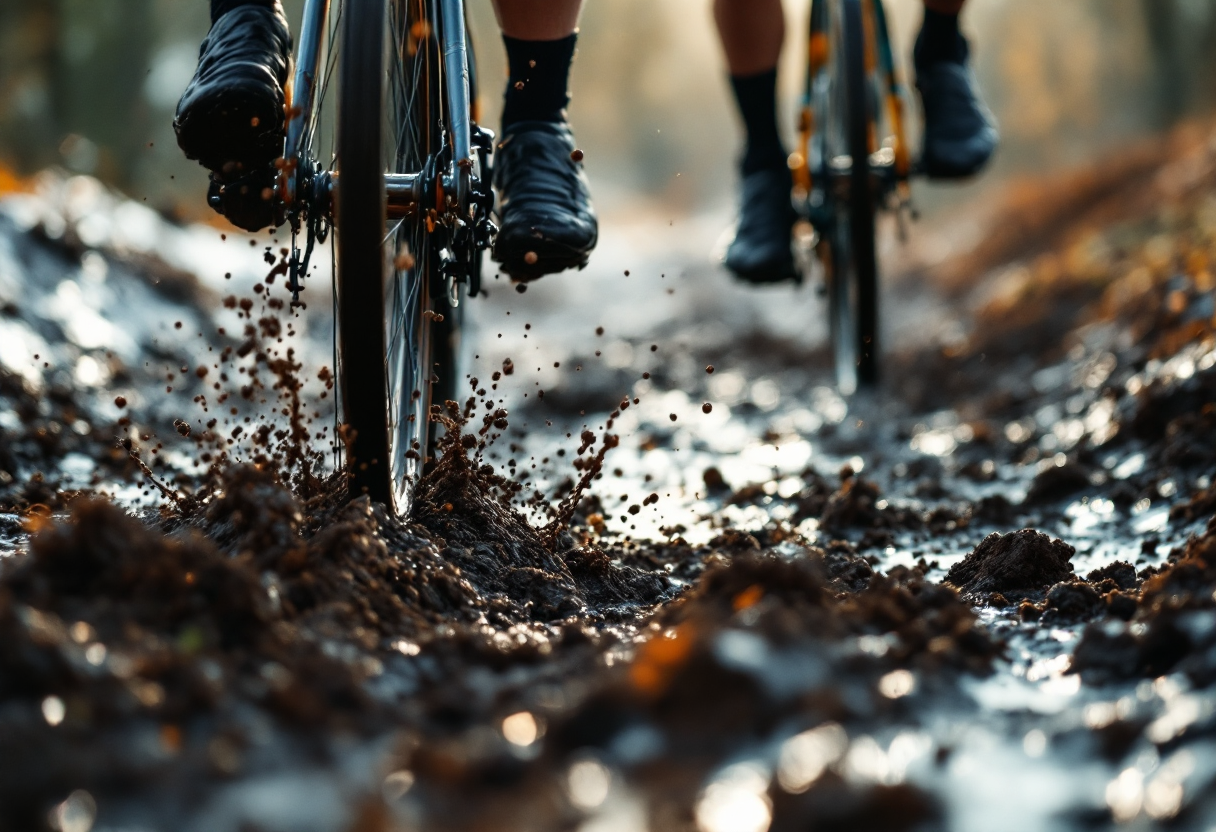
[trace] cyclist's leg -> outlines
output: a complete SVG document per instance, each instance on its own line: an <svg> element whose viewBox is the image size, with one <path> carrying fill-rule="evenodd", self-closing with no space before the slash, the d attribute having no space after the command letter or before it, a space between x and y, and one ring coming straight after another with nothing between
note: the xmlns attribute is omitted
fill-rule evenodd
<svg viewBox="0 0 1216 832"><path fill-rule="evenodd" d="M259 230L272 222L272 205L268 197L274 178L273 161L282 154L284 135L284 92L290 60L291 39L279 0L211 0L212 27L201 48L197 71L180 100L174 122L178 141L185 154L213 171L209 202L236 225L251 230Z"/></svg>
<svg viewBox="0 0 1216 832"><path fill-rule="evenodd" d="M502 128L495 164L495 183L499 190L500 229L493 251L493 258L514 278L529 279L585 264L597 240L597 226L582 166L567 119L568 77L575 50L580 0L493 0L507 53L509 75L504 97Z"/></svg>
<svg viewBox="0 0 1216 832"><path fill-rule="evenodd" d="M790 247L790 232L795 219L790 200L791 181L786 154L778 129L776 99L777 67L786 30L781 0L714 0L713 11L728 66L732 90L745 130L745 149L740 163L742 194L738 226L724 262L737 275L752 282L772 282L794 277L795 269Z"/></svg>
<svg viewBox="0 0 1216 832"><path fill-rule="evenodd" d="M521 121L543 121L555 123L565 121L565 109L569 102L568 77L575 49L577 22L583 0L553 0L549 2L534 0L495 0L494 7L507 51L509 76L504 98L503 129Z"/></svg>
<svg viewBox="0 0 1216 832"><path fill-rule="evenodd" d="M493 5L503 35L522 40L535 41L558 40L576 33L583 0L494 0Z"/></svg>
<svg viewBox="0 0 1216 832"><path fill-rule="evenodd" d="M930 176L951 177L969 176L979 171L987 162L996 148L998 137L993 118L980 99L975 79L969 68L969 46L959 27L959 15L966 0L925 0L924 21L914 49L914 64L925 113L925 137L923 145L923 163Z"/></svg>
<svg viewBox="0 0 1216 832"><path fill-rule="evenodd" d="M731 77L752 76L775 69L781 53L785 34L785 20L781 0L714 0L713 13Z"/></svg>
<svg viewBox="0 0 1216 832"><path fill-rule="evenodd" d="M967 58L967 44L959 28L959 17L966 0L923 0L925 9L922 25L914 50L914 59L917 64L925 64L940 60L965 62Z"/></svg>
<svg viewBox="0 0 1216 832"><path fill-rule="evenodd" d="M746 134L746 145L741 165L744 176L765 168L785 168L787 155L778 131L776 109L776 86L777 68L785 32L785 24L781 0L714 0L714 15L725 55L735 97L743 121Z"/></svg>

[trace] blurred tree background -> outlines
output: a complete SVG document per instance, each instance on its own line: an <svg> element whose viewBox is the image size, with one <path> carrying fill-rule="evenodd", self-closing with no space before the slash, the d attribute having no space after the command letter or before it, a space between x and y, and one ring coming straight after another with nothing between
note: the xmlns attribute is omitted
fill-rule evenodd
<svg viewBox="0 0 1216 832"><path fill-rule="evenodd" d="M176 99L193 70L198 41L209 23L206 3L183 0L12 0L0 4L0 161L22 174L53 165L93 175L134 195L150 195L154 205L170 212L184 189L194 189L202 180L180 158L169 126Z"/></svg>
<svg viewBox="0 0 1216 832"><path fill-rule="evenodd" d="M94 175L166 212L197 219L209 215L199 196L205 189L205 172L180 157L170 126L176 100L189 79L209 21L207 0L3 0L0 4L0 164L25 174L51 165ZM1201 0L970 0L965 22L974 39L977 70L1006 137L994 174L967 188L991 187L1004 176L1055 169L1082 161L1101 149L1159 130L1216 105L1216 1ZM684 212L721 204L732 194L738 139L709 13L709 0L589 0L584 15L570 109L602 207L628 205L643 197ZM504 61L488 0L469 0L470 17L483 71L482 95L487 123L495 126ZM786 114L791 115L799 84L802 29L809 0L787 0L790 38L782 81ZM921 0L886 0L905 56L919 22ZM956 189L925 188L927 206L957 200ZM297 27L303 0L286 0L289 19Z"/></svg>
<svg viewBox="0 0 1216 832"><path fill-rule="evenodd" d="M1209 0L1141 0L1151 50L1155 87L1155 118L1158 126L1165 127L1192 112L1209 109L1216 100L1216 4Z"/></svg>

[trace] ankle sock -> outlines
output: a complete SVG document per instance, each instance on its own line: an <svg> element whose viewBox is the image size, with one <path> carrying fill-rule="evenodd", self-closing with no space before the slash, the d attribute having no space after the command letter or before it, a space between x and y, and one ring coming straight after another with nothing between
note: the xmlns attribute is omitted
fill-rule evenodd
<svg viewBox="0 0 1216 832"><path fill-rule="evenodd" d="M504 97L502 127L504 131L512 124L523 121L563 122L566 118L565 109L569 103L568 78L577 40L577 33L567 37L549 41L528 41L503 35L508 61L509 76Z"/></svg>
<svg viewBox="0 0 1216 832"><path fill-rule="evenodd" d="M916 67L927 67L936 62L964 63L969 55L968 45L959 28L959 18L957 14L945 14L925 8L923 23L914 48L914 63Z"/></svg>
<svg viewBox="0 0 1216 832"><path fill-rule="evenodd" d="M773 69L756 75L730 77L731 85L746 130L746 143L740 169L744 175L771 168L784 168L787 163L787 154L780 137L777 124L776 99L777 69Z"/></svg>
<svg viewBox="0 0 1216 832"><path fill-rule="evenodd" d="M248 5L260 6L273 9L279 6L279 0L210 0L211 6L211 20L213 24L225 13L239 6Z"/></svg>

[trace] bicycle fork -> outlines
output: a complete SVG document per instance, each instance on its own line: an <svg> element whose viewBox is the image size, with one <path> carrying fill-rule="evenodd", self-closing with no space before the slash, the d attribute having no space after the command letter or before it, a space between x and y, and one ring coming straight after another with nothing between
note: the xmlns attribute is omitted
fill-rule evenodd
<svg viewBox="0 0 1216 832"><path fill-rule="evenodd" d="M491 218L494 198L489 174L494 135L471 120L469 58L463 0L432 0L432 19L441 20L445 97L449 119L440 153L431 157L420 172L385 174L386 215L394 220L422 211L434 213L450 231L440 250L452 305L458 303L458 282L467 279L471 296L481 289L474 257L460 259L453 251L483 250L491 245L497 230ZM294 304L298 303L315 241L324 242L333 223L332 195L341 173L320 169L308 144L312 131L330 0L306 0L295 71L287 91L287 126L284 153L279 163L278 196L293 237L289 276ZM308 236L303 253L296 241L302 229Z"/></svg>

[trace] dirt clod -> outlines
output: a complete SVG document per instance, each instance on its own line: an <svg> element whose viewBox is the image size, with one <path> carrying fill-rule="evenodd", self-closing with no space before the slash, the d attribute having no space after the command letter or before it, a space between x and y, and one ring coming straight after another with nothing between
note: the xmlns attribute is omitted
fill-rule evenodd
<svg viewBox="0 0 1216 832"><path fill-rule="evenodd" d="M1008 596L1023 596L1044 590L1058 582L1071 580L1073 576L1070 560L1075 551L1074 547L1032 529L1024 529L1007 534L991 533L973 551L950 569L945 578L946 583L959 589L966 597L977 598L985 594L998 592Z"/></svg>
<svg viewBox="0 0 1216 832"><path fill-rule="evenodd" d="M1195 686L1204 687L1216 683L1216 518L1212 518L1204 534L1190 539L1178 560L1144 582L1137 608L1133 611L1134 596L1113 592L1107 597L1112 618L1090 625L1085 629L1074 653L1072 667L1088 681L1097 682L1136 677L1154 677L1173 672L1184 672Z"/></svg>
<svg viewBox="0 0 1216 832"><path fill-rule="evenodd" d="M1125 561L1115 561L1088 573L1085 579L1094 584L1100 584L1107 580L1112 581L1117 588L1123 590L1130 590L1136 588L1138 581L1135 568Z"/></svg>
<svg viewBox="0 0 1216 832"><path fill-rule="evenodd" d="M1102 600L1097 591L1087 583L1074 580L1057 584L1049 589L1046 598L1046 605L1049 610L1053 610L1061 616L1068 618L1084 618L1098 611L1102 606Z"/></svg>

